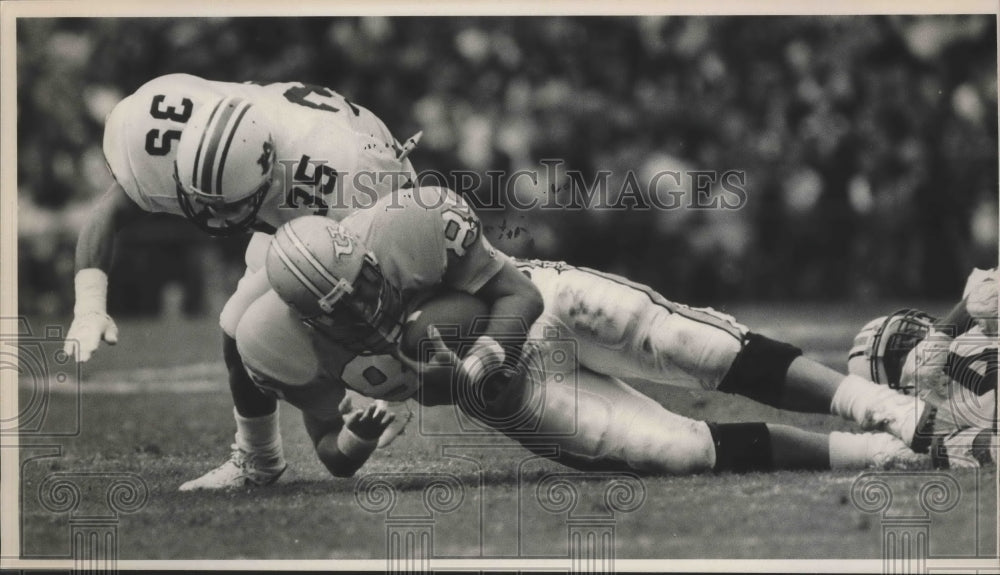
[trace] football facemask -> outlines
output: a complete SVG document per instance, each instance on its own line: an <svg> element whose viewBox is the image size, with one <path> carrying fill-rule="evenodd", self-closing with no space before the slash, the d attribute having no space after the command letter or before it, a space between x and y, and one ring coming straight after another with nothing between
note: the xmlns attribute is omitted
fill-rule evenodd
<svg viewBox="0 0 1000 575"><path fill-rule="evenodd" d="M174 176L178 201L186 217L200 229L210 235L218 237L224 237L243 233L251 229L272 182L270 176L249 196L236 202L226 202L224 197L206 194L194 187L184 185L178 177L175 169Z"/></svg>
<svg viewBox="0 0 1000 575"><path fill-rule="evenodd" d="M384 278L373 254L366 254L358 276L352 284L342 280L325 296L319 300L319 306L324 313L302 319L308 324L348 349L361 353L387 353L394 348L402 329L403 303L399 290Z"/></svg>
<svg viewBox="0 0 1000 575"><path fill-rule="evenodd" d="M848 360L848 372L908 394L912 390L912 386L903 387L900 383L903 363L911 350L928 335L935 318L921 311L910 309L901 309L887 316L880 317L868 322L856 336Z"/></svg>

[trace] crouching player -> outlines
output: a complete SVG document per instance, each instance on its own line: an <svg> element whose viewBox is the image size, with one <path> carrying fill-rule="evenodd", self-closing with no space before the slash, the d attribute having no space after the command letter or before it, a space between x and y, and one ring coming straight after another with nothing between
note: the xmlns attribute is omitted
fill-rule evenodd
<svg viewBox="0 0 1000 575"><path fill-rule="evenodd" d="M856 337L848 359L849 370L906 395L915 395L928 403L938 407L931 451L936 466L975 465L996 463L997 454L998 295L997 291L998 271L973 269L961 299L945 317L938 319L918 310L904 309L868 322Z"/></svg>
<svg viewBox="0 0 1000 575"><path fill-rule="evenodd" d="M143 221L149 213L164 213L189 219L199 230L217 237L255 232L253 243L265 242L279 225L300 215L319 213L335 219L417 178L407 157L417 137L400 146L383 122L371 112L327 88L298 82L260 84L219 82L184 74L172 74L152 79L116 105L105 123L103 149L115 182L97 202L77 241L74 319L68 331L64 353L86 363L102 341L112 344L118 340L118 328L107 312L107 291L113 245L121 228ZM249 444L248 438L268 437L278 429L275 400L259 393L247 382L230 333L223 340L223 351L229 373L238 429L232 464L188 487L226 487L246 481L267 483L277 477L285 467L280 440Z"/></svg>
<svg viewBox="0 0 1000 575"><path fill-rule="evenodd" d="M478 219L452 191L422 187L410 197L397 198L403 204L355 213L339 224L316 218L300 218L283 227L272 241L267 262L268 283L276 290L254 301L238 322L237 344L248 370L263 386L351 386L365 394L402 393L436 380L448 386L453 373L442 366L459 366L459 379L472 387L483 385L470 366L487 364L502 365L525 348L501 346L485 336L470 356L432 366L420 365L421 377L384 358L393 353L405 310L417 302L420 294L443 286L472 293L492 304L491 315L519 316L536 331L548 325L582 340L580 350L587 350L587 337L604 350L623 354L618 366L633 364L635 355L653 353L654 343L648 338L628 347L625 340L638 335L646 324L632 308L615 323L592 323L590 329L564 321L572 312L559 306L565 302L533 273L531 281L481 237ZM591 349L582 353L576 393L558 388L555 377L541 380L509 378L515 395L531 397L543 389L551 405L580 409L579 430L558 415L574 409L546 409L539 413L541 433L557 439L568 461L577 465L619 463L640 471L681 474L713 470L790 469L922 464L923 460L890 434L815 434L788 427L759 424L710 424L675 415L602 370L617 370L595 356L586 358ZM700 323L693 312L680 324L652 325L661 329L679 327L682 336L657 340L655 344L695 348L694 363L684 363L680 353L669 363L647 362L647 368L685 372L702 386L720 386L731 370L737 370L732 391L762 390L800 357L796 349L757 339L758 345L787 363L771 360L763 371L754 355L738 371L736 365L747 343L735 335L747 330L731 325L732 354L707 352L719 344L716 340L688 345L686 327ZM810 393L781 391L758 395L804 408L823 403ZM504 297L520 297L522 313L514 305L498 311L497 285L504 285ZM546 341L529 338L528 352L546 355ZM679 314L683 306L658 305L662 319ZM541 299L535 284L542 286L547 310L536 323ZM603 302L607 310L628 304L620 296ZM537 266L570 278L570 267ZM330 361L346 350L359 355L349 360ZM845 415L865 414L862 419L875 420L868 411L847 409ZM284 389L286 400L308 407L309 401L296 400ZM331 420L336 420L333 400L326 403ZM651 301L649 291L626 285ZM875 394L885 390L862 380ZM440 194L414 201L416 194ZM329 426L332 433L342 428L336 421ZM601 280L622 287L606 276ZM884 411L880 404L869 411Z"/></svg>

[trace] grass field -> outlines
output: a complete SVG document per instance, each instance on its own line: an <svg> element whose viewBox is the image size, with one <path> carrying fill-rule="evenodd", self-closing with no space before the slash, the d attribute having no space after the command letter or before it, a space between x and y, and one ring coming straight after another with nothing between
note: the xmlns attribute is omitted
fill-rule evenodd
<svg viewBox="0 0 1000 575"><path fill-rule="evenodd" d="M217 493L179 493L176 487L221 462L228 452L234 428L214 320L120 321L122 344L102 351L83 369L81 381L54 382L40 391L37 380L22 376L20 399L22 414L32 405L31 433L22 436L22 553L25 558L68 557L73 524L107 512L106 493L116 477L140 477L148 495L138 509L116 516L119 559L277 559L384 558L389 531L433 524L434 557L565 558L568 528L613 529L618 559L670 558L767 559L881 558L883 528L895 517L910 515L927 524L930 557L996 557L996 469L883 475L892 499L886 515L861 511L851 498L858 473L835 472L708 475L678 478L640 478L643 495L629 510L606 515L603 501L613 481L607 477L569 479L576 488L575 508L559 508L561 492L547 489L552 474L571 471L549 461L534 459L510 440L497 437L421 437L419 429L437 429L450 415L448 408L427 409L390 448L377 452L359 475L380 474L397 489L390 509L364 509L355 497L356 479L331 479L313 455L296 409L282 405L281 424L290 469L276 486ZM840 368L856 328L887 306L824 307L757 306L727 310L759 331L796 342L820 360ZM736 397L637 384L639 388L676 412L702 419L722 421L774 421L823 431L852 429L834 417L786 413ZM54 477L64 476L78 487L80 504L72 510L43 501ZM920 506L934 480L947 491L947 501L928 513ZM435 492L423 489L435 480L453 481L455 499L434 500ZM46 321L32 320L33 334L41 334ZM423 512L427 499L439 509L430 515Z"/></svg>

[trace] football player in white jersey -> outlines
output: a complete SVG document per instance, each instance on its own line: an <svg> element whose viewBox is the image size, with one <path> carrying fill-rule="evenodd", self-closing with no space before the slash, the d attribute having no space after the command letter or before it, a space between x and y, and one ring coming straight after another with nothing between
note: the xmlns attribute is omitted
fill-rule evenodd
<svg viewBox="0 0 1000 575"><path fill-rule="evenodd" d="M564 461L579 468L613 463L655 473L685 474L713 470L790 469L922 464L930 458L916 455L901 440L889 434L816 434L780 425L752 424L710 424L675 415L610 374L727 390L780 403L785 396L765 388L780 387L781 365L802 361L796 349L756 336L721 314L669 303L647 289L618 278L561 264L525 263L520 268L536 287L513 280L509 270L519 268L480 237L478 220L463 204L451 191L423 188L412 193L443 193L442 201L400 199L401 206L357 212L338 224L315 218L301 218L282 227L270 246L260 292L239 320L236 341L249 371L262 386L276 389L302 409L320 457L332 471L343 468L345 449L365 459L375 446L342 436L335 390L349 385L365 393L413 393L418 385L449 386L451 373L443 365L456 365L473 388L495 384L477 375L494 372L483 364L504 365L511 351L484 335L470 354L434 365L435 375L403 370L397 364L414 365L393 348L408 301L441 284L481 296L475 285L491 285L490 273L504 274L506 283L527 293L540 288L545 308L537 321L530 315L514 313L532 327L524 353L547 366L542 380L522 379L528 386L514 391L515 406L543 395L547 407L536 412L543 440L559 443ZM579 343L579 356L556 363L572 366L578 387L559 385L565 374L552 366L549 329ZM369 350L365 363L352 370L336 349ZM877 395L897 394L869 383ZM476 388L469 396L492 395ZM325 400L305 393L330 393ZM378 373L368 371L378 358ZM495 405L506 405L501 392ZM579 430L572 414L580 412ZM568 290L588 293L575 297Z"/></svg>
<svg viewBox="0 0 1000 575"><path fill-rule="evenodd" d="M74 320L67 334L65 352L85 363L102 342L117 343L118 329L106 310L108 275L115 236L122 227L142 219L147 213L167 213L185 217L212 236L256 232L249 246L266 245L270 233L287 220L309 213L338 219L415 179L407 154L376 115L327 88L300 83L242 84L212 81L185 74L173 74L153 79L117 104L106 120L103 149L115 182L98 201L77 241ZM277 431L276 401L258 392L248 380L238 356L231 332L224 337L224 354L229 371L238 429L234 459L247 451L266 454L260 464L271 472L260 481L269 481L285 467L279 442L264 450L254 439ZM229 471L238 474L238 464Z"/></svg>
<svg viewBox="0 0 1000 575"><path fill-rule="evenodd" d="M974 269L967 280L962 299L942 318L937 319L917 310L901 310L868 322L859 333L849 354L849 370L905 394L912 394L938 407L937 426L950 432L935 436L930 452L939 466L948 466L957 456L981 463L995 462L997 457L998 293L998 270L994 268L989 270Z"/></svg>

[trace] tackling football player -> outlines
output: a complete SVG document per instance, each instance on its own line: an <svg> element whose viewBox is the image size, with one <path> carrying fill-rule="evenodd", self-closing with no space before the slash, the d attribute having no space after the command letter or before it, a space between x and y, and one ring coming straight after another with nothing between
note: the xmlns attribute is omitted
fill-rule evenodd
<svg viewBox="0 0 1000 575"><path fill-rule="evenodd" d="M407 156L409 149L400 146L376 115L327 88L299 83L243 84L211 81L185 74L174 74L153 79L117 104L106 120L103 149L115 181L96 204L76 243L75 314L66 338L65 353L85 363L103 342L116 344L119 332L106 307L108 278L114 241L119 230L151 213L167 213L188 218L200 229L214 236L256 232L249 247L266 246L269 233L288 220L309 213L337 219L416 178ZM256 464L269 473L248 480L268 482L285 467L280 442L266 440L278 431L275 399L259 393L246 377L231 333L224 335L224 349L237 420L235 464L227 468L229 475L241 475L246 452L260 457ZM216 476L207 480L226 483L236 479Z"/></svg>

